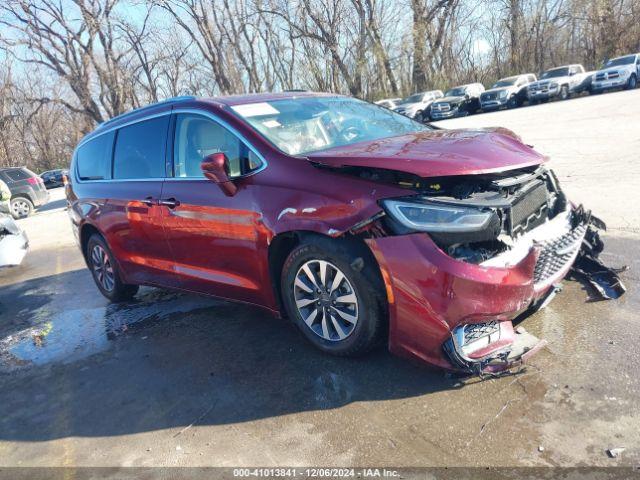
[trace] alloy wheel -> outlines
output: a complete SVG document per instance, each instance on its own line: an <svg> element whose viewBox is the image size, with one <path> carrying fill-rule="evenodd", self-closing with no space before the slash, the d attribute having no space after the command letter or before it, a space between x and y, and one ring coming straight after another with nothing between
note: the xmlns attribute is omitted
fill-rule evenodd
<svg viewBox="0 0 640 480"><path fill-rule="evenodd" d="M293 286L295 303L299 313L304 322L315 334L328 341L339 341L343 340L353 333L358 321L358 300L354 289L348 279L340 269L331 263L323 260L310 260L303 264L297 272Z"/></svg>
<svg viewBox="0 0 640 480"><path fill-rule="evenodd" d="M27 217L30 212L30 206L25 200L17 199L11 202L11 206L12 212L14 217L19 218Z"/></svg>
<svg viewBox="0 0 640 480"><path fill-rule="evenodd" d="M95 278L105 291L111 292L115 285L115 280L113 268L111 261L106 251L99 245L95 245L92 250L91 254L92 266Z"/></svg>

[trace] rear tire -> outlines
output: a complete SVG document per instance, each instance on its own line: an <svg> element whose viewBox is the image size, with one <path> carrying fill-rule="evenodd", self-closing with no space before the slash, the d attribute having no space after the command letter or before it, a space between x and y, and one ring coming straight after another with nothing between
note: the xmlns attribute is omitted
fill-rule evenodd
<svg viewBox="0 0 640 480"><path fill-rule="evenodd" d="M307 339L318 349L337 356L356 356L367 352L377 345L383 336L386 324L386 292L374 259L366 247L347 240L338 240L315 236L296 247L289 255L284 264L281 279L281 291L286 312Z"/></svg>
<svg viewBox="0 0 640 480"><path fill-rule="evenodd" d="M12 217L17 220L23 218L30 216L34 209L34 205L28 198L24 197L16 197L11 199L10 203L11 213Z"/></svg>
<svg viewBox="0 0 640 480"><path fill-rule="evenodd" d="M114 257L111 251L101 235L97 234L93 234L90 238L87 244L86 255L87 263L91 272L97 287L106 298L113 302L119 302L129 300L139 291L139 285L132 285L123 283Z"/></svg>

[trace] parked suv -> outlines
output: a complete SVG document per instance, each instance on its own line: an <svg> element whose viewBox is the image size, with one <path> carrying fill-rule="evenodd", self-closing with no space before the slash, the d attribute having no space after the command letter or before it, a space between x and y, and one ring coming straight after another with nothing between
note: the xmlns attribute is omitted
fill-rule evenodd
<svg viewBox="0 0 640 480"><path fill-rule="evenodd" d="M538 80L534 74L524 74L505 78L499 80L488 90L482 93L480 97L481 107L483 111L490 111L505 107L508 108L513 108L521 106L527 98L527 88L529 84Z"/></svg>
<svg viewBox="0 0 640 480"><path fill-rule="evenodd" d="M485 90L483 85L479 83L473 83L456 87L451 89L446 92L444 97L434 102L431 107L430 115L432 120L439 120L453 117L464 116L475 113L480 109L480 95Z"/></svg>
<svg viewBox="0 0 640 480"><path fill-rule="evenodd" d="M566 100L574 93L578 93L583 88L585 79L588 75L581 64L574 64L555 68L545 71L537 82L531 83L528 87L527 95L530 103L546 102L550 99L557 97L561 100Z"/></svg>
<svg viewBox="0 0 640 480"><path fill-rule="evenodd" d="M434 129L379 106L348 97L329 94L286 93L205 98L177 98L131 112L104 123L81 141L74 153L66 191L73 230L99 291L113 301L130 299L142 284L181 289L248 303L290 318L314 346L336 355L358 355L387 340L390 350L447 369L476 373L503 370L535 353L543 344L526 332L514 330L511 320L526 310L538 308L548 302L584 245L596 245L591 215L567 200L552 172L544 164L546 159L505 129L461 130Z"/></svg>
<svg viewBox="0 0 640 480"><path fill-rule="evenodd" d="M49 199L49 195L41 178L25 167L16 167L14 168L0 168L0 179L4 181L10 189L11 193L10 207L13 218L17 219L29 216L35 208L39 207L47 203Z"/></svg>
<svg viewBox="0 0 640 480"><path fill-rule="evenodd" d="M402 101L393 109L397 112L411 118L421 121L425 118L428 118L430 108L435 99L444 97L442 91L438 90L434 90L413 94Z"/></svg>
<svg viewBox="0 0 640 480"><path fill-rule="evenodd" d="M610 89L622 87L628 89L633 89L637 87L638 79L640 76L640 54L633 54L612 59L606 62L601 70L599 70L592 76L591 91L595 93L600 93Z"/></svg>

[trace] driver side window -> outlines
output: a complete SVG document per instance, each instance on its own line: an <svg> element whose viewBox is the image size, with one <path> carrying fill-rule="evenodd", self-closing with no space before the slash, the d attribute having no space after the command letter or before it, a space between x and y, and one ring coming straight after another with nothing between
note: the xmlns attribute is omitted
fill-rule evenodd
<svg viewBox="0 0 640 480"><path fill-rule="evenodd" d="M201 115L191 114L176 114L174 145L174 177L181 178L203 178L204 175L200 167L202 161L208 156L214 153L224 153L228 160L228 174L230 178L241 176L260 167L262 162L236 135L220 124Z"/></svg>

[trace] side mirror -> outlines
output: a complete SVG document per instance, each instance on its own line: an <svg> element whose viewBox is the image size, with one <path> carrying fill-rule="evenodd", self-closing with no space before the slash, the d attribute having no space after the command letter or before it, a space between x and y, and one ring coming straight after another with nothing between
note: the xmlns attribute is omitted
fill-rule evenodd
<svg viewBox="0 0 640 480"><path fill-rule="evenodd" d="M228 159L224 153L219 152L207 156L201 163L201 169L203 172L205 177L217 184L226 196L234 196L237 191L237 187L233 181L228 176L226 166L228 163Z"/></svg>

